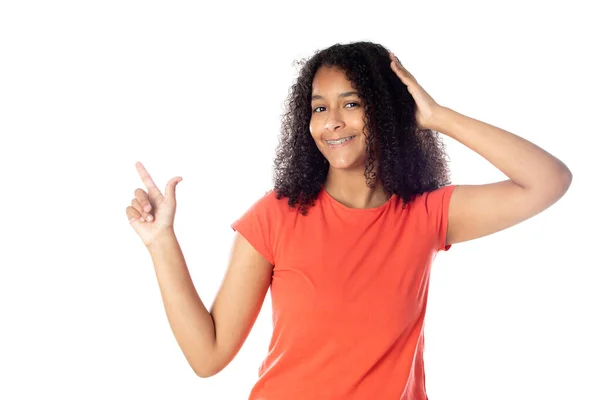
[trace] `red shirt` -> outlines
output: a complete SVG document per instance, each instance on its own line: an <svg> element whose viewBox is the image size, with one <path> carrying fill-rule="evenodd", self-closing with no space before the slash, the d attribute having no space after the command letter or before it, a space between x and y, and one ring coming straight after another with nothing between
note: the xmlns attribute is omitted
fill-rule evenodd
<svg viewBox="0 0 600 400"><path fill-rule="evenodd" d="M449 202L455 184L413 197L403 211L401 198L394 195L381 207L366 209L357 209L344 206L322 189L306 217L289 207L285 197L277 201L274 191L270 191L257 201L232 227L243 236L274 266L271 285L273 332L267 356L259 367L259 377L250 394L249 400L340 399L394 399L427 400L423 360L423 325L426 309L431 265L438 251L447 250L452 246L445 246Z"/></svg>

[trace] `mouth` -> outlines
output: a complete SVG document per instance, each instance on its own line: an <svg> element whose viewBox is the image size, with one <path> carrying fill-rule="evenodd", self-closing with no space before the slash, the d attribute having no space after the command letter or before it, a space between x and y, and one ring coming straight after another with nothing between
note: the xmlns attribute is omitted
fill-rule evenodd
<svg viewBox="0 0 600 400"><path fill-rule="evenodd" d="M344 137L346 138L341 138L337 140L325 140L326 144L327 142L328 147L333 148L341 147L347 144L353 140L356 136L355 134L354 136Z"/></svg>

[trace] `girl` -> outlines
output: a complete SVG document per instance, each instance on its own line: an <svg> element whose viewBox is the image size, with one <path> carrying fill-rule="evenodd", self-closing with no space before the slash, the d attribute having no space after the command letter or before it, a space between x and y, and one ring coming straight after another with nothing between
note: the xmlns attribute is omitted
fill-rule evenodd
<svg viewBox="0 0 600 400"><path fill-rule="evenodd" d="M379 44L362 42L336 45L319 52L305 62L289 96L276 158L274 186L231 226L236 232L228 271L209 313L195 291L173 229L175 210L175 188L181 177L173 178L167 185L164 197L140 162L136 166L148 192L138 188L126 214L151 254L171 328L190 365L199 376L208 377L219 372L236 356L259 314L267 290L271 288L273 312L273 337L249 399L426 399L423 357L423 324L426 308L431 264L438 251L448 251L452 245L485 236L515 225L547 209L565 193L573 178L568 168L558 159L519 136L460 114L435 102L393 54ZM481 155L510 179L483 185L450 185L445 151L439 133L446 134Z"/></svg>

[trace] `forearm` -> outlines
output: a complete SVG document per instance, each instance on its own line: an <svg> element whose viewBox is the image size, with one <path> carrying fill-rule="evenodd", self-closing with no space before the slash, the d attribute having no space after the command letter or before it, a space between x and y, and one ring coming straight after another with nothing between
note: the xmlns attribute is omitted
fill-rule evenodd
<svg viewBox="0 0 600 400"><path fill-rule="evenodd" d="M504 130L461 114L446 107L441 107L439 111L434 117L431 128L455 139L476 152L500 170L515 183L527 189L531 188L544 190L565 184L565 181L570 181L570 171L560 160L539 147L523 138Z"/></svg>
<svg viewBox="0 0 600 400"><path fill-rule="evenodd" d="M181 249L174 233L167 236L148 247L152 258L168 320L175 337L188 362L197 375L204 376L210 375L210 366L214 358L215 335L215 326L211 315L201 300L194 286Z"/></svg>

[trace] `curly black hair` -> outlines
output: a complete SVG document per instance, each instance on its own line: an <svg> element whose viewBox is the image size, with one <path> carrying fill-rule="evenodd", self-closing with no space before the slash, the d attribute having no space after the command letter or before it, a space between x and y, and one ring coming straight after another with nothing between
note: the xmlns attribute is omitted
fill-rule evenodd
<svg viewBox="0 0 600 400"><path fill-rule="evenodd" d="M320 151L310 133L312 82L317 71L321 66L334 67L343 71L363 102L365 111L365 129L374 134L368 135L367 146L368 157L365 166L366 185L373 188L378 177L388 195L395 194L403 200L403 209L414 196L449 184L450 172L447 165L445 147L438 132L428 129L419 129L416 120L416 103L407 88L390 67L389 50L378 44L363 41L346 44L337 43L330 47L316 52L310 59L297 62L301 67L298 78L291 88L285 103L285 111L282 117L282 129L274 163L274 190L278 199L288 196L288 205L293 208L297 206L302 215L306 215L324 184L328 173L329 163ZM378 171L373 171L376 160Z"/></svg>

